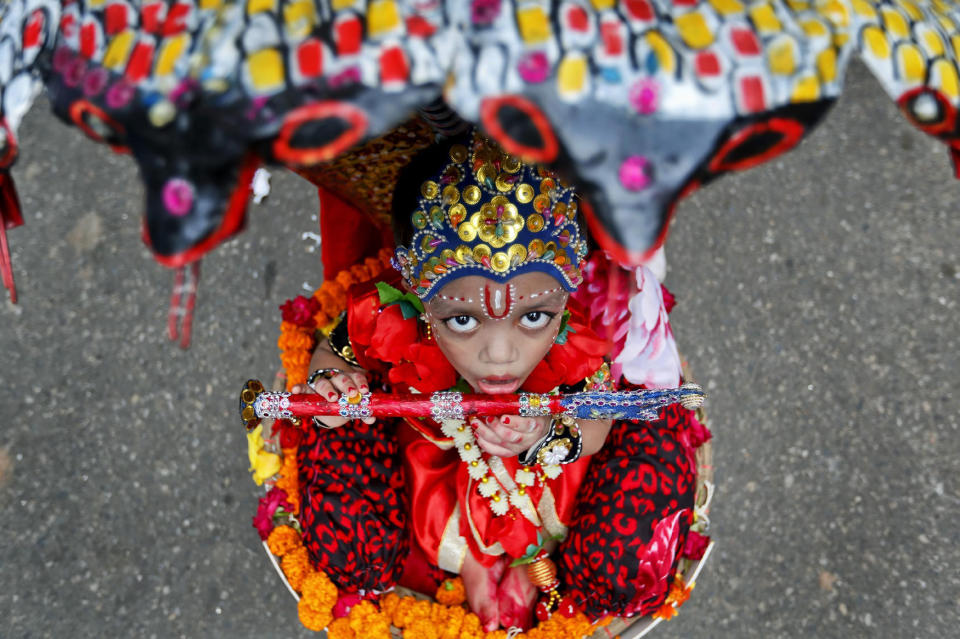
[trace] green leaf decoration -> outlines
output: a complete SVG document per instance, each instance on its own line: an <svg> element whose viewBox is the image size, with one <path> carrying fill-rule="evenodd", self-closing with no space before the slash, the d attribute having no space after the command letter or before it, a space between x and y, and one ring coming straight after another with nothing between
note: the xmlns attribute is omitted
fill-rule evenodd
<svg viewBox="0 0 960 639"><path fill-rule="evenodd" d="M378 291L381 304L388 305L399 304L404 319L412 319L425 311L422 301L414 294L410 292L404 293L384 282L377 282L376 287Z"/></svg>
<svg viewBox="0 0 960 639"><path fill-rule="evenodd" d="M562 345L566 343L569 333L575 333L576 331L569 326L569 322L571 315L570 310L564 310L561 321L560 328L557 336L554 341L557 344Z"/></svg>

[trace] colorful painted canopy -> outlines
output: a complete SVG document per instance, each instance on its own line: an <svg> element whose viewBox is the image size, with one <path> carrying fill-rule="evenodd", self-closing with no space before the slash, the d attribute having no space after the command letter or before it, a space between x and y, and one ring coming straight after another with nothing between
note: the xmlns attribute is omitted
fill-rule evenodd
<svg viewBox="0 0 960 639"><path fill-rule="evenodd" d="M955 158L960 148L955 111L959 100L960 12L953 0L247 0L87 1L14 0L4 3L0 21L1 169L8 169L17 155L16 129L41 84L45 85L56 113L94 138L135 157L146 185L146 238L160 262L174 267L190 263L242 226L251 174L260 162L279 163L309 175L323 174L324 163L397 126L417 109L441 98L467 120L477 123L509 152L553 166L582 189L594 236L622 262L636 263L661 242L677 199L724 172L748 168L793 147L838 97L849 56L856 51L915 125L946 142ZM9 174L3 170L0 232L21 222Z"/></svg>

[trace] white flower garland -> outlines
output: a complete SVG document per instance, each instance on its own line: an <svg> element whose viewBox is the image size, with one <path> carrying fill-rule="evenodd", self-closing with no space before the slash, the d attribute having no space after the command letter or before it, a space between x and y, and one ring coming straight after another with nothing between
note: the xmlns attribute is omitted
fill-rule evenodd
<svg viewBox="0 0 960 639"><path fill-rule="evenodd" d="M509 510L511 504L529 518L531 514L536 518L536 511L525 489L535 485L539 475L535 470L539 468L543 476L553 479L560 475L562 468L556 464L531 466L529 470L525 468L518 468L513 477L518 488L507 491L495 478L474 436L472 428L463 420L450 419L441 421L441 429L444 434L452 439L462 461L466 463L469 476L478 483L478 492L488 500L492 512L498 516L505 515ZM489 458L502 464L501 458L491 455Z"/></svg>

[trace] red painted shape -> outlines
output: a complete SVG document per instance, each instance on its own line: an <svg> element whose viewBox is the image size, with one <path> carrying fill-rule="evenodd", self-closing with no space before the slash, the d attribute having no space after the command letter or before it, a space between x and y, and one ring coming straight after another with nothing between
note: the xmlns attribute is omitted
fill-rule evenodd
<svg viewBox="0 0 960 639"><path fill-rule="evenodd" d="M697 74L701 76L717 76L721 71L721 65L719 59L715 53L708 51L702 51L697 54L695 61L695 69Z"/></svg>
<svg viewBox="0 0 960 639"><path fill-rule="evenodd" d="M731 37L732 43L737 52L742 55L749 56L759 55L761 52L761 46L754 32L748 29L742 28L735 28L731 30Z"/></svg>
<svg viewBox="0 0 960 639"><path fill-rule="evenodd" d="M602 22L600 28L602 37L604 44L604 48L607 55L616 56L623 54L623 41L619 24L614 22Z"/></svg>
<svg viewBox="0 0 960 639"><path fill-rule="evenodd" d="M323 71L323 50L320 41L316 39L308 39L301 44L297 50L297 60L300 72L303 76L310 77L316 77L321 75Z"/></svg>
<svg viewBox="0 0 960 639"><path fill-rule="evenodd" d="M181 2L172 6L168 11L162 27L162 35L166 37L176 35L186 30L187 26L187 20L190 14L191 6L187 3Z"/></svg>
<svg viewBox="0 0 960 639"><path fill-rule="evenodd" d="M699 0L672 0L672 5L680 7L689 7L696 6Z"/></svg>
<svg viewBox="0 0 960 639"><path fill-rule="evenodd" d="M951 136L955 130L957 118L957 110L945 95L929 87L917 87L906 92L897 99L898 106L911 123L925 133L937 137L942 135ZM917 119L911 108L913 101L919 98L921 94L926 94L932 97L938 104L943 117L939 120L926 122Z"/></svg>
<svg viewBox="0 0 960 639"><path fill-rule="evenodd" d="M546 163L554 161L559 151L559 143L545 115L534 102L523 96L512 94L506 94L487 98L482 101L480 109L481 122L488 133L509 153L516 155L529 162ZM503 106L509 106L524 113L536 128L542 141L542 147L533 147L525 145L515 140L507 134L499 120L498 113Z"/></svg>
<svg viewBox="0 0 960 639"><path fill-rule="evenodd" d="M380 57L381 73L381 82L386 83L406 83L409 73L409 64L405 53L401 47L391 47L383 50Z"/></svg>
<svg viewBox="0 0 960 639"><path fill-rule="evenodd" d="M406 21L406 27L409 34L419 37L426 38L432 36L436 31L436 26L421 16L414 15L407 18Z"/></svg>
<svg viewBox="0 0 960 639"><path fill-rule="evenodd" d="M760 112L766 109L766 102L762 78L759 76L747 76L740 79L739 85L741 96L741 103L746 111L752 113Z"/></svg>
<svg viewBox="0 0 960 639"><path fill-rule="evenodd" d="M491 300L493 296L490 289L490 283L484 285L484 303L487 315L492 319L497 320L504 319L509 315L512 308L513 301L512 290L509 286L504 286L502 290L497 289L496 293L500 293L505 297L502 309L498 312L492 305Z"/></svg>
<svg viewBox="0 0 960 639"><path fill-rule="evenodd" d="M104 14L104 28L107 35L114 35L121 32L127 28L129 19L128 16L128 6L123 3L112 3L106 7Z"/></svg>
<svg viewBox="0 0 960 639"><path fill-rule="evenodd" d="M589 17L586 11L580 5L573 5L568 11L566 15L568 25L571 30L582 32L588 31L589 27Z"/></svg>
<svg viewBox="0 0 960 639"><path fill-rule="evenodd" d="M765 122L760 122L747 126L731 136L709 162L709 170L718 174L722 172L744 170L754 167L788 151L798 144L803 137L806 129L802 123L794 120L783 118L772 118ZM727 159L733 152L756 136L761 135L767 136L772 133L781 135L781 140L759 153L733 161Z"/></svg>
<svg viewBox="0 0 960 639"><path fill-rule="evenodd" d="M93 130L87 122L87 118L96 118L105 124L121 139L125 137L125 130L123 126L112 118L103 110L86 100L77 100L70 107L69 112L72 122L89 137L97 142L109 144L113 151L121 154L131 152L125 145L112 143Z"/></svg>
<svg viewBox="0 0 960 639"><path fill-rule="evenodd" d="M162 26L166 11L166 4L162 2L154 2L149 4L144 5L141 10L141 21L143 30L150 33L158 33Z"/></svg>
<svg viewBox="0 0 960 639"><path fill-rule="evenodd" d="M87 59L91 59L97 52L97 24L91 21L82 25L80 31L80 54Z"/></svg>
<svg viewBox="0 0 960 639"><path fill-rule="evenodd" d="M636 20L651 21L655 19L655 13L649 1L647 0L624 0L624 4L630 17Z"/></svg>
<svg viewBox="0 0 960 639"><path fill-rule="evenodd" d="M133 83L137 83L145 78L149 75L152 65L154 52L154 48L153 44L146 42L139 42L134 48L127 66L125 73L126 77Z"/></svg>
<svg viewBox="0 0 960 639"><path fill-rule="evenodd" d="M334 101L323 101L306 105L288 113L279 133L273 144L273 154L279 160L293 165L307 166L332 159L360 140L367 129L368 121L365 111L344 102ZM309 121L327 119L336 118L343 120L348 126L338 137L318 147L305 148L292 146L291 142L297 130Z"/></svg>
<svg viewBox="0 0 960 639"><path fill-rule="evenodd" d="M40 38L45 22L45 17L42 11L36 10L31 15L24 28L23 41L23 49L29 49L40 44Z"/></svg>
<svg viewBox="0 0 960 639"><path fill-rule="evenodd" d="M64 13L61 18L60 23L60 29L61 35L65 38L70 38L75 35L78 21L77 17L71 13Z"/></svg>
<svg viewBox="0 0 960 639"><path fill-rule="evenodd" d="M353 17L340 22L335 26L337 49L339 55L354 55L360 52L363 34L363 26L358 18Z"/></svg>

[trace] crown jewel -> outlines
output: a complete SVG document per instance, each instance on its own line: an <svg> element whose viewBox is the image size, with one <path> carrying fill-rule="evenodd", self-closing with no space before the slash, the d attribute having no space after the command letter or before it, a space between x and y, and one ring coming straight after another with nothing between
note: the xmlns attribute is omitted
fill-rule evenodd
<svg viewBox="0 0 960 639"><path fill-rule="evenodd" d="M417 208L410 219L415 230L410 246L397 248L394 265L421 299L427 302L448 280L468 275L478 275L503 281L527 271L539 271L551 274L568 290L573 291L582 282L581 265L588 248L576 221L578 205L574 191L550 171L521 161L476 133L465 143L452 144L448 153L449 161L439 175L422 183Z"/></svg>

